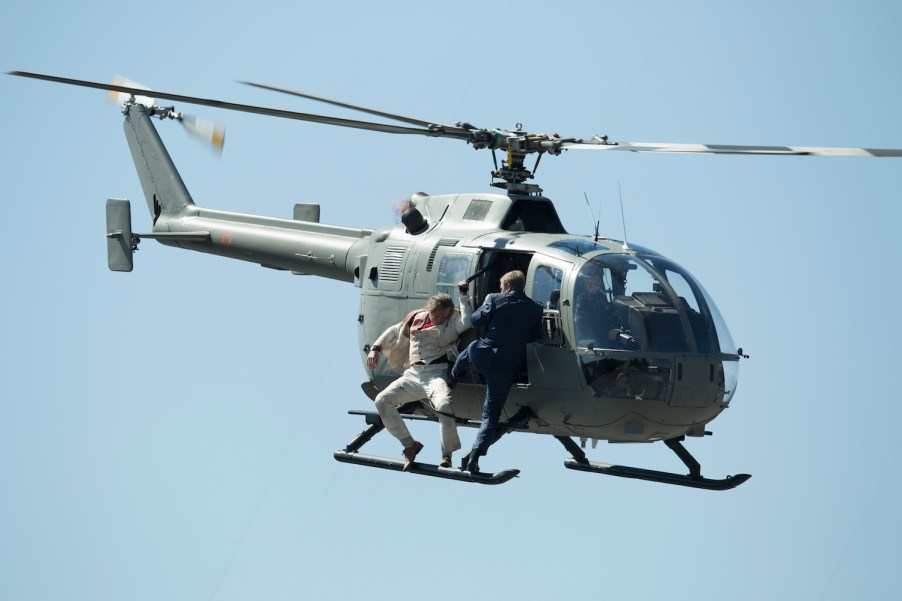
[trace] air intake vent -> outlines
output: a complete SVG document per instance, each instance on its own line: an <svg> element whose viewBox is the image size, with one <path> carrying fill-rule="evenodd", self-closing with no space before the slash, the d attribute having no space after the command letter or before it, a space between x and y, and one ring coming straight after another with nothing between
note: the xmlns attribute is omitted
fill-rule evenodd
<svg viewBox="0 0 902 601"><path fill-rule="evenodd" d="M404 259L407 252L407 247L390 246L387 247L382 261L382 265L378 272L380 280L387 282L396 282L400 280L402 266L404 265Z"/></svg>
<svg viewBox="0 0 902 601"><path fill-rule="evenodd" d="M429 257L426 268L426 272L431 272L433 267L434 261L439 247L454 247L460 241L456 239L440 239L432 250Z"/></svg>

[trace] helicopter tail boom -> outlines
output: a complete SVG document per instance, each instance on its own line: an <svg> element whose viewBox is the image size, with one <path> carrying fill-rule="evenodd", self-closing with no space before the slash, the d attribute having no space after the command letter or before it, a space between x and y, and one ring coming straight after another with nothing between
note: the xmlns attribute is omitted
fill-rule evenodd
<svg viewBox="0 0 902 601"><path fill-rule="evenodd" d="M167 110L131 102L124 105L125 133L153 222L153 231L149 233L134 233L131 229L130 207L125 199L109 199L107 207L107 232L110 269L116 271L132 271L132 254L141 238L150 238L166 245L257 263L266 267L354 282L372 230L329 225L307 220L316 218L307 206L293 219L272 218L202 208L195 204L150 118L158 113L164 117Z"/></svg>

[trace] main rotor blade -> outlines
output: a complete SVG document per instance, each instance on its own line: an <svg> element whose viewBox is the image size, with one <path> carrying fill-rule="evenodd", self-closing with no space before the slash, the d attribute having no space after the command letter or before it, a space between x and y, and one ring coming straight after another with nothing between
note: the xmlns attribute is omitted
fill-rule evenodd
<svg viewBox="0 0 902 601"><path fill-rule="evenodd" d="M902 149L833 148L823 147L775 146L716 145L694 144L610 142L597 137L588 142L566 142L561 144L561 150L613 150L637 152L739 154L778 155L835 156L892 157L902 157Z"/></svg>
<svg viewBox="0 0 902 601"><path fill-rule="evenodd" d="M412 134L433 137L443 137L468 141L474 136L465 130L446 132L439 130L421 129L347 119L255 106L169 93L153 91L154 97L192 104L237 111L352 128L396 134ZM66 84L137 95L146 95L147 91L113 84L106 84L20 71L9 71L8 74Z"/></svg>
<svg viewBox="0 0 902 601"><path fill-rule="evenodd" d="M386 133L416 135L457 139L470 143L476 148L507 148L510 140L521 141L523 137L529 138L530 134L521 131L479 130L470 126L448 126L366 108L305 94L257 84L249 85L279 91L422 126L418 128L355 120L255 106L154 91L154 97L223 109ZM561 150L608 150L656 153L756 154L763 155L855 156L876 157L902 157L902 149L835 148L817 147L723 145L626 142L611 142L597 135L588 141L569 139L551 139L546 136L536 136L542 139L534 144L527 143L521 150L526 153L549 152L556 154ZM7 74L67 84L124 93L143 97L148 90L113 84L105 84L21 71L11 71Z"/></svg>
<svg viewBox="0 0 902 601"><path fill-rule="evenodd" d="M446 131L468 132L464 128L391 113L309 94L283 88L247 81L239 81L239 83L263 89L282 93L329 104L394 120L414 125L417 125L428 128L440 128Z"/></svg>

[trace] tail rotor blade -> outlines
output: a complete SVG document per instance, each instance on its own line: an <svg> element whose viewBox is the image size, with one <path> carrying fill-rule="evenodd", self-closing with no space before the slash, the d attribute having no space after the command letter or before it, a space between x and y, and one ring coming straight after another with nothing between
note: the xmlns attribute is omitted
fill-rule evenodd
<svg viewBox="0 0 902 601"><path fill-rule="evenodd" d="M188 115L181 114L178 119L182 124L187 132L193 137L206 143L217 153L221 154L223 149L225 136L225 129L224 125L210 120Z"/></svg>
<svg viewBox="0 0 902 601"><path fill-rule="evenodd" d="M182 113L174 112L169 115L180 122L192 137L210 146L216 153L221 155L223 149L225 136L225 129L224 125L210 120ZM154 98L144 95L136 95L135 90L145 90L152 93L151 88L117 74L112 81L113 86L131 89L131 93L109 89L107 96L108 100L120 106L134 96L134 101L149 108L154 107L156 103Z"/></svg>

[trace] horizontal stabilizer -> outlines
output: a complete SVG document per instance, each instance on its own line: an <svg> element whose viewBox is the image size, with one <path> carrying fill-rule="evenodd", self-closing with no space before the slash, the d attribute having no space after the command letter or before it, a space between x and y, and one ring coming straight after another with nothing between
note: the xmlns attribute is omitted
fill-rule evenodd
<svg viewBox="0 0 902 601"><path fill-rule="evenodd" d="M173 241L184 241L205 242L211 240L211 233L206 231L198 231L194 232L166 232L138 233L134 234L137 238L141 239L145 238L150 239Z"/></svg>

